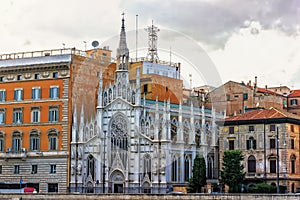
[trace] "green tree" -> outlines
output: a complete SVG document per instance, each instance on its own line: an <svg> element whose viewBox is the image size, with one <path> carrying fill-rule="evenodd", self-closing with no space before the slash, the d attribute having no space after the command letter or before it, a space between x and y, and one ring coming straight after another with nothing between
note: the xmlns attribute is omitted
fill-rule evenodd
<svg viewBox="0 0 300 200"><path fill-rule="evenodd" d="M229 186L229 191L232 192L240 192L239 189L240 185L244 179L245 176L244 167L241 163L242 160L243 162L244 157L241 151L239 150L229 150L224 152L222 165L221 176L221 183L223 183Z"/></svg>
<svg viewBox="0 0 300 200"><path fill-rule="evenodd" d="M189 180L188 191L190 193L197 193L201 192L201 188L206 185L206 166L204 158L198 154L197 154L194 160L194 163L192 171L193 175L192 176Z"/></svg>

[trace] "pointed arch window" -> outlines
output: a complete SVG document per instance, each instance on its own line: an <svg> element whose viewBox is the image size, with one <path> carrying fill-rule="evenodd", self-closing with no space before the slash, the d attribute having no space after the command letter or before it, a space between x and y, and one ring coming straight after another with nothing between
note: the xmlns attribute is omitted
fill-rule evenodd
<svg viewBox="0 0 300 200"><path fill-rule="evenodd" d="M113 160L115 155L119 154L120 157L124 165L126 165L127 161L128 140L128 127L126 117L121 114L115 115L112 119L110 127L111 131L111 156L112 156L111 160Z"/></svg>
<svg viewBox="0 0 300 200"><path fill-rule="evenodd" d="M172 181L175 182L177 181L178 167L178 162L176 157L174 155L172 163Z"/></svg>
<svg viewBox="0 0 300 200"><path fill-rule="evenodd" d="M93 156L91 155L89 155L87 159L87 176L91 176L94 181L95 175L95 160Z"/></svg>
<svg viewBox="0 0 300 200"><path fill-rule="evenodd" d="M147 174L148 176L151 181L151 156L148 154L147 153L144 157L144 178Z"/></svg>
<svg viewBox="0 0 300 200"><path fill-rule="evenodd" d="M188 182L190 177L191 167L191 156L190 154L186 154L185 156L184 171L184 176L185 182Z"/></svg>
<svg viewBox="0 0 300 200"><path fill-rule="evenodd" d="M213 176L213 172L214 166L213 157L210 156L208 157L207 166L208 164L207 169L207 178L209 179L213 179L214 177Z"/></svg>
<svg viewBox="0 0 300 200"><path fill-rule="evenodd" d="M248 173L256 173L256 158L252 155L248 157Z"/></svg>

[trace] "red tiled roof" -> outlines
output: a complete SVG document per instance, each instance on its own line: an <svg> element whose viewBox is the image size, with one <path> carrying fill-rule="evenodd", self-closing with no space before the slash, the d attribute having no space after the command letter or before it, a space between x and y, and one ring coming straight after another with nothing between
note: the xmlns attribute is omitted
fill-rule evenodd
<svg viewBox="0 0 300 200"><path fill-rule="evenodd" d="M252 120L267 119L286 118L291 118L300 120L300 116L295 115L291 113L285 112L287 111L282 111L278 109L274 108L269 108L271 109L264 109L256 110L249 112L236 116L230 117L225 119L225 121L233 121Z"/></svg>
<svg viewBox="0 0 300 200"><path fill-rule="evenodd" d="M281 95L275 92L268 90L264 88L257 88L257 92L271 94L272 95L276 95L281 96Z"/></svg>
<svg viewBox="0 0 300 200"><path fill-rule="evenodd" d="M295 90L291 91L291 93L287 96L290 97L300 97L300 90Z"/></svg>

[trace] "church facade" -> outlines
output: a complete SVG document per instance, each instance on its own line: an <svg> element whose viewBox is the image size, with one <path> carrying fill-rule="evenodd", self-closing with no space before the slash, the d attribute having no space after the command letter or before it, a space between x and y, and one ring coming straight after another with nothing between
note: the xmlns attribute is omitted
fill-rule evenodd
<svg viewBox="0 0 300 200"><path fill-rule="evenodd" d="M130 64L123 17L119 46L117 53L116 69L114 82L105 88L102 75L100 72L99 88L97 100L96 115L91 119L85 119L84 114L86 108L82 105L80 110L74 108L73 115L72 135L70 146L70 181L69 186L71 192L110 193L166 193L178 188L186 187L189 179L192 175L193 160L198 153L205 157L207 168L207 178L210 185L217 184L218 176L218 156L216 120L221 117L213 110L208 110L203 107L194 107L193 104L188 105L171 103L169 99L163 101L146 99L141 93L141 87L140 76L142 72L137 66L135 81L129 81Z"/></svg>

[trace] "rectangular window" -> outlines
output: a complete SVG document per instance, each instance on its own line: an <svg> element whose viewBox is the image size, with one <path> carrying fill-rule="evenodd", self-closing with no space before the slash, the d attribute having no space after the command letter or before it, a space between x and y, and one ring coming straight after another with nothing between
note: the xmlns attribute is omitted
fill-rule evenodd
<svg viewBox="0 0 300 200"><path fill-rule="evenodd" d="M0 152L4 152L4 138L0 138Z"/></svg>
<svg viewBox="0 0 300 200"><path fill-rule="evenodd" d="M276 126L273 124L271 124L270 127L270 132L275 132Z"/></svg>
<svg viewBox="0 0 300 200"><path fill-rule="evenodd" d="M22 75L17 75L17 80L22 80Z"/></svg>
<svg viewBox="0 0 300 200"><path fill-rule="evenodd" d="M2 165L0 165L0 174L2 174Z"/></svg>
<svg viewBox="0 0 300 200"><path fill-rule="evenodd" d="M290 126L291 132L294 132L294 125L292 125Z"/></svg>
<svg viewBox="0 0 300 200"><path fill-rule="evenodd" d="M247 143L246 142L247 148L247 150L254 149L255 151L256 147L256 140L253 139L253 137L246 141Z"/></svg>
<svg viewBox="0 0 300 200"><path fill-rule="evenodd" d="M55 136L50 136L49 141L49 149L52 150L57 150L57 137Z"/></svg>
<svg viewBox="0 0 300 200"><path fill-rule="evenodd" d="M295 149L294 143L294 139L291 139L291 149Z"/></svg>
<svg viewBox="0 0 300 200"><path fill-rule="evenodd" d="M23 89L15 89L14 92L14 100L17 101L23 100Z"/></svg>
<svg viewBox="0 0 300 200"><path fill-rule="evenodd" d="M53 78L58 78L58 72L53 72Z"/></svg>
<svg viewBox="0 0 300 200"><path fill-rule="evenodd" d="M1 76L0 78L0 82L4 82L5 80L4 76Z"/></svg>
<svg viewBox="0 0 300 200"><path fill-rule="evenodd" d="M6 101L6 90L0 90L0 101L3 101L1 102Z"/></svg>
<svg viewBox="0 0 300 200"><path fill-rule="evenodd" d="M297 105L298 103L297 99L291 99L290 102L291 105Z"/></svg>
<svg viewBox="0 0 300 200"><path fill-rule="evenodd" d="M254 132L254 126L249 126L249 131L250 133Z"/></svg>
<svg viewBox="0 0 300 200"><path fill-rule="evenodd" d="M13 123L18 124L22 123L23 113L21 108L14 108L13 111Z"/></svg>
<svg viewBox="0 0 300 200"><path fill-rule="evenodd" d="M35 136L30 136L30 150L35 151L39 150L40 148L40 139L39 137L34 135Z"/></svg>
<svg viewBox="0 0 300 200"><path fill-rule="evenodd" d="M58 190L58 184L56 183L48 183L48 192L56 192L57 194Z"/></svg>
<svg viewBox="0 0 300 200"><path fill-rule="evenodd" d="M50 173L56 173L56 165L50 165Z"/></svg>
<svg viewBox="0 0 300 200"><path fill-rule="evenodd" d="M270 160L270 173L276 173L276 160Z"/></svg>
<svg viewBox="0 0 300 200"><path fill-rule="evenodd" d="M54 99L55 98L59 98L59 87L57 86L51 86L50 89L50 98Z"/></svg>
<svg viewBox="0 0 300 200"><path fill-rule="evenodd" d="M32 123L36 123L40 122L40 107L31 107L31 121Z"/></svg>
<svg viewBox="0 0 300 200"><path fill-rule="evenodd" d="M243 96L243 100L247 100L248 98L248 93L244 93Z"/></svg>
<svg viewBox="0 0 300 200"><path fill-rule="evenodd" d="M229 150L234 150L234 140L229 140Z"/></svg>
<svg viewBox="0 0 300 200"><path fill-rule="evenodd" d="M229 134L234 134L234 127L229 127Z"/></svg>
<svg viewBox="0 0 300 200"><path fill-rule="evenodd" d="M36 79L40 79L40 74L34 74L34 78Z"/></svg>
<svg viewBox="0 0 300 200"><path fill-rule="evenodd" d="M272 139L274 138L270 139L270 149L275 149L276 147L276 139Z"/></svg>
<svg viewBox="0 0 300 200"><path fill-rule="evenodd" d="M14 165L14 174L19 174L20 172L20 166L18 165Z"/></svg>
<svg viewBox="0 0 300 200"><path fill-rule="evenodd" d="M58 113L59 111L57 107L51 108L50 106L49 111L49 122L58 122L59 113L58 115Z"/></svg>
<svg viewBox="0 0 300 200"><path fill-rule="evenodd" d="M37 100L41 98L41 89L39 87L36 87L32 88L32 98L33 100Z"/></svg>
<svg viewBox="0 0 300 200"><path fill-rule="evenodd" d="M32 165L31 175L32 174L37 174L38 168L38 166L36 165Z"/></svg>
<svg viewBox="0 0 300 200"><path fill-rule="evenodd" d="M19 137L13 137L12 144L12 151L15 152L20 152L22 147L21 140L21 138Z"/></svg>
<svg viewBox="0 0 300 200"><path fill-rule="evenodd" d="M0 124L5 124L5 109L0 109Z"/></svg>
<svg viewBox="0 0 300 200"><path fill-rule="evenodd" d="M227 94L226 97L227 101L230 101L230 95Z"/></svg>

